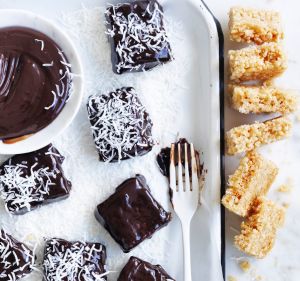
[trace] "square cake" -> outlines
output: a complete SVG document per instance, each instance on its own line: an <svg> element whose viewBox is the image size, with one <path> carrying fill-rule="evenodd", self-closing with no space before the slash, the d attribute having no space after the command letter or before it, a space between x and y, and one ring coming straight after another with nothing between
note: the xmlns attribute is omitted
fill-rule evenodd
<svg viewBox="0 0 300 281"><path fill-rule="evenodd" d="M287 90L270 85L255 86L237 85L229 85L229 93L230 103L233 108L244 114L255 113L255 114L266 113L280 113L284 115L294 112L297 108L297 99L295 94L291 90Z"/></svg>
<svg viewBox="0 0 300 281"><path fill-rule="evenodd" d="M116 74L121 74L125 72L131 72L147 70L151 69L158 65L168 62L172 59L170 45L164 25L163 7L155 0L139 0L131 3L127 3L109 6L106 11L107 31L111 45L111 55L113 70Z"/></svg>
<svg viewBox="0 0 300 281"><path fill-rule="evenodd" d="M277 42L284 37L283 31L281 25L281 19L279 13L274 11L270 11L238 7L234 7L230 9L229 18L230 18L229 25L230 39L233 41L240 42L261 44L265 42Z"/></svg>
<svg viewBox="0 0 300 281"><path fill-rule="evenodd" d="M18 241L2 229L0 229L0 281L11 281L9 280L15 281L25 277L32 272L35 260L35 257L33 251L29 249L26 245Z"/></svg>
<svg viewBox="0 0 300 281"><path fill-rule="evenodd" d="M248 218L241 225L241 234L235 236L235 246L240 250L244 252L249 255L255 256L257 258L263 258L270 252L274 245L276 239L276 235L278 228L282 226L284 222L285 214L285 210L281 207L278 206L271 201L263 197L258 197L254 202L250 213Z"/></svg>
<svg viewBox="0 0 300 281"><path fill-rule="evenodd" d="M100 161L109 162L114 162L123 160L137 156L141 156L151 151L154 143L152 137L152 122L145 108L139 100L135 91L133 88L122 88L110 93L107 95L95 95L90 97L87 106L89 118L95 144L99 154Z"/></svg>
<svg viewBox="0 0 300 281"><path fill-rule="evenodd" d="M287 66L287 60L282 45L277 43L265 43L258 46L251 46L238 50L230 50L228 54L229 54L229 67L231 75L230 79L236 83L253 80L269 80L280 75L286 70Z"/></svg>
<svg viewBox="0 0 300 281"><path fill-rule="evenodd" d="M107 230L118 244L120 245L124 252L128 252L138 245L147 238L151 238L154 233L169 223L171 219L171 214L165 211L159 203L154 199L146 182L146 179L141 175L136 175L136 177L127 180L117 187L115 193L102 203L98 205L95 214L97 219Z"/></svg>
<svg viewBox="0 0 300 281"><path fill-rule="evenodd" d="M229 176L228 187L225 194L222 199L222 202L225 207L236 214L244 217L247 216L253 202L257 197L266 195L271 185L275 179L278 173L278 168L274 163L264 158L256 151L249 151L246 155L240 162L238 169L233 173L235 174Z"/></svg>
<svg viewBox="0 0 300 281"><path fill-rule="evenodd" d="M175 279L171 278L165 270L159 265L153 265L136 257L130 257L130 259L122 270L119 276L118 281L142 281L140 280L147 281L175 281Z"/></svg>
<svg viewBox="0 0 300 281"><path fill-rule="evenodd" d="M39 150L25 154L15 155L3 163L0 167L0 194L5 203L6 208L9 213L16 214L23 214L45 204L54 202L68 197L71 189L71 182L66 179L63 172L62 165L64 158L54 146L49 145Z"/></svg>
<svg viewBox="0 0 300 281"><path fill-rule="evenodd" d="M281 140L289 136L291 132L292 127L292 123L288 118L284 117L277 118L271 119L261 123L257 122L253 124L247 125L243 125L233 128L226 133L226 138L227 154L230 155L235 155L235 154L253 150L265 144L268 144L276 141Z"/></svg>
<svg viewBox="0 0 300 281"><path fill-rule="evenodd" d="M61 239L53 238L46 241L43 264L44 272L44 281L81 281L85 280L94 281L105 281L107 276L105 261L106 263L106 247L99 243L81 242L77 241L75 242L71 242Z"/></svg>

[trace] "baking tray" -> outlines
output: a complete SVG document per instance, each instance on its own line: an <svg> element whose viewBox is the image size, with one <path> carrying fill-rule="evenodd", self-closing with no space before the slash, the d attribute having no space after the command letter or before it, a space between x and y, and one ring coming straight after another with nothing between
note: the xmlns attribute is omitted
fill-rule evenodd
<svg viewBox="0 0 300 281"><path fill-rule="evenodd" d="M160 1L165 10L167 27L175 57L174 61L147 73L135 73L119 76L112 73L110 61L110 49L105 35L103 12L107 2L91 0L83 1L68 1L48 0L39 5L33 0L17 0L12 2L0 1L2 8L26 9L51 19L61 26L73 40L81 56L85 73L85 98L78 115L70 127L54 143L66 158L64 166L67 174L74 186L70 198L64 201L46 206L23 216L13 217L6 214L2 202L0 206L1 224L18 238L37 247L38 260L41 261L44 244L43 237L57 237L73 240L100 241L107 245L109 270L113 271L109 276L109 280L115 280L120 270L131 255L136 255L153 263L162 265L177 280L183 279L181 238L180 224L175 215L170 225L154 235L152 239L145 242L129 254L124 254L103 228L98 224L93 215L96 205L113 193L115 187L125 179L141 172L146 177L153 194L165 208L171 210L168 193L168 183L166 178L161 175L155 162L155 158L161 147L167 146L179 136L189 138L202 153L202 160L207 171L204 192L205 199L211 208L213 216L211 221L201 217L201 208L197 213L193 221L192 232L192 254L193 280L205 280L208 263L206 259L207 251L207 227L212 227L221 256L222 231L220 199L222 175L222 152L224 147L222 139L223 101L223 75L222 36L220 27L203 2L196 0L168 0ZM154 136L158 143L152 152L143 157L114 164L99 163L90 132L85 103L89 95L99 92L105 93L121 86L131 86L135 87L142 101L149 112L154 124ZM40 273L36 272L27 278L33 281L41 279Z"/></svg>

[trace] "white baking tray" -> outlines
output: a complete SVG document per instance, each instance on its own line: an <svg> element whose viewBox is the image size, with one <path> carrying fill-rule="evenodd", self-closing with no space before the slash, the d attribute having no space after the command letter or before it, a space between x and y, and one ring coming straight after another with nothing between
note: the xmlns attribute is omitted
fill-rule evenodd
<svg viewBox="0 0 300 281"><path fill-rule="evenodd" d="M207 242L207 228L211 227L215 234L215 241L221 253L220 168L220 114L219 38L215 20L200 0L165 0L161 2L164 7L168 29L175 60L148 73L135 73L119 76L112 73L110 62L110 48L104 33L103 20L103 8L108 3L100 0L85 0L83 6L80 0L66 1L48 0L38 4L34 0L16 1L0 1L2 8L11 8L26 9L44 16L54 21L67 31L81 55L86 81L84 102L76 119L63 135L55 140L54 144L66 157L64 166L68 177L72 180L73 188L70 198L64 201L46 206L20 217L11 217L5 213L3 206L0 202L0 219L2 224L19 239L32 243L37 243L37 253L40 262L44 244L42 238L54 236L72 240L102 241L107 247L109 269L116 272L110 274L109 280L116 280L118 273L131 255L136 255L153 263L162 265L176 280L181 281L183 272L181 237L180 225L175 216L170 225L162 230L129 254L124 254L103 228L96 221L93 214L96 205L106 199L122 181L136 173L142 173L147 179L154 196L166 209L171 210L168 193L168 184L166 178L161 175L155 163L155 157L161 147L167 146L179 136L189 138L202 153L202 160L207 171L204 191L206 200L211 208L213 216L211 221L201 217L201 208L195 217L192 228L192 252L193 280L205 280L206 270L209 266ZM144 157L126 161L119 164L104 164L99 162L89 128L85 103L88 96L97 92L105 92L121 86L134 86L150 114L154 124L154 136L159 143L153 151ZM28 279L34 281L41 279L39 272L31 275Z"/></svg>

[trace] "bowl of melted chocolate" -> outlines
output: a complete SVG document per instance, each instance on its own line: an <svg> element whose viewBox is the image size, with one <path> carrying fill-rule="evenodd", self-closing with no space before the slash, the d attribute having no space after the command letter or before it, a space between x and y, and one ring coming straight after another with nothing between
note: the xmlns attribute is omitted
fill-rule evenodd
<svg viewBox="0 0 300 281"><path fill-rule="evenodd" d="M41 17L25 11L9 10L1 10L0 15L0 154L16 154L30 152L47 145L54 138L60 134L71 122L78 111L82 98L82 69L79 57L74 46L68 36L52 23Z"/></svg>

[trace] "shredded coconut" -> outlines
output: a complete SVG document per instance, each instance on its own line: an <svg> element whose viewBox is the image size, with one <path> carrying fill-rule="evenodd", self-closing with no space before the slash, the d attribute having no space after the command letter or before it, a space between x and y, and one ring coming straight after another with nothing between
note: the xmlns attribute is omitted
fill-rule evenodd
<svg viewBox="0 0 300 281"><path fill-rule="evenodd" d="M24 277L30 273L34 264L35 258L33 251L29 250L25 245L17 241L9 235L2 229L0 229L0 269L3 271L0 271L0 279L3 280L14 281L18 280L23 277Z"/></svg>
<svg viewBox="0 0 300 281"><path fill-rule="evenodd" d="M105 161L109 162L116 158L120 160L124 158L133 157L137 152L138 147L151 147L153 143L151 132L152 130L152 123L143 105L139 101L136 93L133 88L123 88L114 92L110 93L109 96L103 95L98 95L90 97L88 104L88 110L89 116L92 126L92 130L95 143L101 157ZM134 155L131 154L134 149Z"/></svg>
<svg viewBox="0 0 300 281"><path fill-rule="evenodd" d="M116 66L117 73L121 73L123 69L134 70L138 70L142 67L141 63L136 58L140 56L148 56L149 60L150 53L159 54L165 50L171 55L171 52L168 38L165 30L163 26L163 14L161 8L157 2L150 1L142 17L132 10L128 15L124 14L121 9L124 6L132 6L129 4L111 5L106 11L106 15L111 20L107 25L109 26L106 33L109 36L113 38L121 35L121 39L117 39L115 49L119 60Z"/></svg>
<svg viewBox="0 0 300 281"><path fill-rule="evenodd" d="M45 281L57 281L66 280L71 281L75 280L94 281L105 281L105 276L109 273L101 271L101 266L98 265L103 262L102 257L105 250L101 244L78 242L69 242L59 239L52 239L47 242L45 252L44 264L43 262Z"/></svg>

